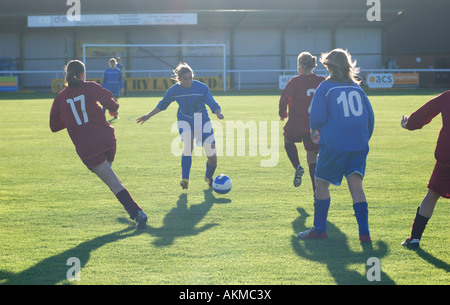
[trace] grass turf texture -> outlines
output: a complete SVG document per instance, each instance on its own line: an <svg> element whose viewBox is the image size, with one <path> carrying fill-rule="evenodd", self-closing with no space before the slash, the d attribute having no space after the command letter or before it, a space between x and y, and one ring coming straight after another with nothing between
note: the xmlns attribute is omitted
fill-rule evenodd
<svg viewBox="0 0 450 305"><path fill-rule="evenodd" d="M279 135L271 135L279 138L279 161L276 167L260 167L260 161L269 159L259 154L242 156L219 156L216 174L228 174L233 182L233 190L222 196L209 191L203 179L206 157L194 155L189 190L183 191L179 185L181 173L180 158L171 154L171 145L178 134L170 132L178 110L175 103L142 126L135 124L135 119L152 109L163 94L120 98L119 120L113 121L118 141L118 150L113 168L138 203L142 206L149 216L148 229L137 233L120 204L106 186L81 163L65 130L52 135L48 125L49 113L54 94L0 94L0 101L0 213L0 284L257 284L284 285L317 284L449 284L448 218L450 211L447 201L440 198L422 239L422 250L410 251L399 244L409 236L416 209L426 192L426 185L434 165L434 148L441 125L440 116L422 130L411 132L399 127L402 114L408 115L440 92L419 90L415 91L368 91L376 117L375 131L371 142L364 185L369 204L369 218L373 249L363 249L358 239L357 227L346 182L341 187L330 187L332 199L328 221L328 240L305 241L297 240L296 233L313 226L313 195L309 177L305 173L302 186L296 189L292 185L294 171L284 151L282 131L283 122L279 123ZM213 93L225 114L225 121L219 121L224 128L226 121L280 122L277 114L280 91L243 93ZM368 282L366 261L371 257L379 258L381 263L381 282ZM81 281L69 282L66 277L69 257L78 257L81 263ZM305 151L300 144L300 162L306 166Z"/></svg>

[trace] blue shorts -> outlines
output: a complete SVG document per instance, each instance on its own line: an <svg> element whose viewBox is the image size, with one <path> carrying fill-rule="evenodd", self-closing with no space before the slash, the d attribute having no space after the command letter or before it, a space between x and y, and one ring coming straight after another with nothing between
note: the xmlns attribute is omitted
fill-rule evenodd
<svg viewBox="0 0 450 305"><path fill-rule="evenodd" d="M363 178L365 174L366 161L369 150L369 148L363 151L351 152L341 152L325 145L320 145L315 176L316 178L337 186L341 185L342 180L344 176L347 177L355 173L359 174Z"/></svg>
<svg viewBox="0 0 450 305"><path fill-rule="evenodd" d="M180 119L177 123L182 142L183 140L183 134L187 132L191 133L191 137L195 138L197 146L201 146L204 144L215 145L215 141L214 134L211 122L209 120L203 123L197 125L192 121L180 121Z"/></svg>

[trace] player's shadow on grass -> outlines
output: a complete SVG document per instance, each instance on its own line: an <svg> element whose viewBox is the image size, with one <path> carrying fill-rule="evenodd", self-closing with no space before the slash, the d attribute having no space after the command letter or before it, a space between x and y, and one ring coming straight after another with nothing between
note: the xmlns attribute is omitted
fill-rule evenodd
<svg viewBox="0 0 450 305"><path fill-rule="evenodd" d="M105 245L116 241L143 233L143 231L137 231L133 225L122 230L94 238L94 239L84 242L75 247L56 255L47 258L39 262L25 270L19 273L14 273L6 271L0 270L0 284L9 285L52 285L60 283L68 284L72 283L67 278L67 273L73 264L66 265L69 258L74 257L80 259L81 283L83 278L83 268L89 261L91 253L97 249Z"/></svg>
<svg viewBox="0 0 450 305"><path fill-rule="evenodd" d="M188 197L187 193L182 193L177 200L176 206L168 213L166 215L163 221L163 227L155 228L148 224L147 223L148 228L146 231L150 234L158 238L154 241L154 245L159 247L170 246L174 242L176 238L197 235L217 225L216 223L211 223L198 227L197 226L211 209L214 204L221 204L230 203L231 199L221 198L216 198L211 190L204 190L204 201L199 204L188 205Z"/></svg>
<svg viewBox="0 0 450 305"><path fill-rule="evenodd" d="M441 260L435 257L421 248L417 249L412 250L414 251L424 260L433 265L437 268L441 269L447 272L450 272L450 265L444 261Z"/></svg>
<svg viewBox="0 0 450 305"><path fill-rule="evenodd" d="M310 229L305 226L306 220L310 215L302 208L297 208L300 215L292 224L295 234L291 239L292 247L300 257L313 261L325 264L337 284L344 285L385 284L396 284L387 274L382 271L382 264L381 267L381 281L369 281L365 274L372 265L367 266L367 262L369 258L374 257L381 260L388 252L387 246L384 242L380 241L376 243L376 247L369 246L363 246L363 252L355 252L349 248L346 235L330 222L327 222L327 226L328 238L316 240L301 240L297 237L297 233ZM359 269L359 266L365 266L365 270L364 274L351 269L352 265Z"/></svg>

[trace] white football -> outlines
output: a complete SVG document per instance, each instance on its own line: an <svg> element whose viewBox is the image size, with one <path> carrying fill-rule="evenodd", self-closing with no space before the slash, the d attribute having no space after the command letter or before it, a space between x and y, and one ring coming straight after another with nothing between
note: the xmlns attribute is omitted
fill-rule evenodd
<svg viewBox="0 0 450 305"><path fill-rule="evenodd" d="M220 194L225 194L229 192L231 190L232 186L232 182L230 178L226 175L222 174L214 178L212 185L215 192L219 193Z"/></svg>

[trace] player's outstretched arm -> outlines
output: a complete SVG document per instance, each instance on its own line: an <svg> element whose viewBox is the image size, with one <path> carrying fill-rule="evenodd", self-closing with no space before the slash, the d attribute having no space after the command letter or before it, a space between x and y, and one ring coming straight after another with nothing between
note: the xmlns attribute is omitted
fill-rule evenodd
<svg viewBox="0 0 450 305"><path fill-rule="evenodd" d="M142 116L136 120L136 123L141 123L141 125L146 121L161 111L158 107L155 107L151 112L147 114Z"/></svg>
<svg viewBox="0 0 450 305"><path fill-rule="evenodd" d="M222 114L220 109L219 109L215 111L215 113L217 116L217 118L221 120L224 119L224 115Z"/></svg>

